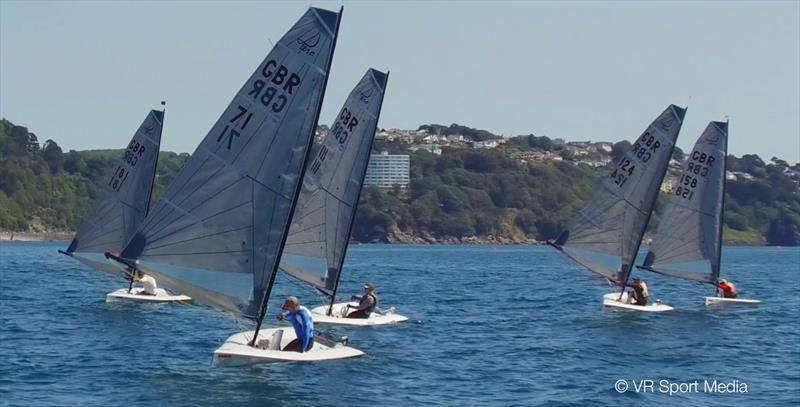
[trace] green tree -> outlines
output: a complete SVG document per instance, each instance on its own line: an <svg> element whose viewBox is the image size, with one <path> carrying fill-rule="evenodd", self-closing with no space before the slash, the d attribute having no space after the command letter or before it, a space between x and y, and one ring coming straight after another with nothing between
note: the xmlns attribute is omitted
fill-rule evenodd
<svg viewBox="0 0 800 407"><path fill-rule="evenodd" d="M64 155L62 150L55 141L48 139L45 143L42 152L42 156L49 168L52 173L56 173L62 171L64 164Z"/></svg>
<svg viewBox="0 0 800 407"><path fill-rule="evenodd" d="M786 211L782 211L779 216L771 221L766 236L766 238L769 245L796 246L800 245L800 216L790 213Z"/></svg>

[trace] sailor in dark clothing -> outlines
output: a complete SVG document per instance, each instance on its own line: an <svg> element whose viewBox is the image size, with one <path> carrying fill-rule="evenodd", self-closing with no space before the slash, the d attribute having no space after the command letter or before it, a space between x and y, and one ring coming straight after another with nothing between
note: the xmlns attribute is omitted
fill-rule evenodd
<svg viewBox="0 0 800 407"><path fill-rule="evenodd" d="M355 308L355 311L350 312L347 316L347 318L369 318L372 312L374 311L378 304L378 298L374 292L374 287L372 283L366 283L363 287L366 293L362 296L353 296L352 299L359 299L359 306L354 306L347 304L347 309Z"/></svg>
<svg viewBox="0 0 800 407"><path fill-rule="evenodd" d="M648 302L649 295L647 286L644 281L637 277L635 277L631 283L626 286L633 288L633 290L629 291L629 297L631 300L633 305L645 306Z"/></svg>

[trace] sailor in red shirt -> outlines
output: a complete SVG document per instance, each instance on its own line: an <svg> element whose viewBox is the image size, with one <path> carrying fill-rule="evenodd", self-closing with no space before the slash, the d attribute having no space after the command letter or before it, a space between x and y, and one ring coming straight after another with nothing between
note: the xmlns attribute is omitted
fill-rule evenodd
<svg viewBox="0 0 800 407"><path fill-rule="evenodd" d="M717 287L722 290L722 296L725 298L737 298L738 293L736 287L733 283L729 282L725 279L720 279Z"/></svg>

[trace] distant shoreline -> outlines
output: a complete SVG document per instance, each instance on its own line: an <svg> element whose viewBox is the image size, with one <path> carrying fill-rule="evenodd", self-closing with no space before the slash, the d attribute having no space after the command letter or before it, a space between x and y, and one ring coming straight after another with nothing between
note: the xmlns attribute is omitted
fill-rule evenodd
<svg viewBox="0 0 800 407"><path fill-rule="evenodd" d="M528 241L516 241L508 240L504 241L488 240L474 238L467 241L460 242L455 239L445 239L438 241L413 241L403 242L399 241L389 242L350 242L350 245L374 244L397 245L465 245L484 246L488 245L497 246L501 246L546 245L546 242ZM27 242L47 242L70 241L75 232L67 231L41 232L16 232L0 231L0 243ZM750 247L770 247L766 245L741 244L734 241L732 242L724 242L723 246Z"/></svg>

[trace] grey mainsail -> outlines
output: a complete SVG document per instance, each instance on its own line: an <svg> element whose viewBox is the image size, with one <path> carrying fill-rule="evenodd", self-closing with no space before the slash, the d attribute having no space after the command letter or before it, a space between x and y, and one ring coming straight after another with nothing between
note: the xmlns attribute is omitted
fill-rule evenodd
<svg viewBox="0 0 800 407"><path fill-rule="evenodd" d="M193 300L247 317L258 319L272 285L313 138L333 53L340 13L311 7L277 43L237 93L170 186L165 194L120 255L123 260L156 277L163 287L191 296Z"/></svg>
<svg viewBox="0 0 800 407"><path fill-rule="evenodd" d="M728 124L724 122L711 122L703 132L685 162L678 182L671 194L666 208L642 268L677 277L704 282L716 283L719 276L720 266L721 234L727 146Z"/></svg>
<svg viewBox="0 0 800 407"><path fill-rule="evenodd" d="M594 194L586 205L570 223L568 229L559 236L554 245L575 261L615 283L624 285L629 275L654 205L685 115L686 110L671 104L636 140L631 149L620 159L612 173L602 179Z"/></svg>
<svg viewBox="0 0 800 407"><path fill-rule="evenodd" d="M334 293L340 274L350 234L377 125L388 75L374 69L369 69L350 94L326 137L316 146L303 181L303 185L280 265L282 271L330 295Z"/></svg>
<svg viewBox="0 0 800 407"><path fill-rule="evenodd" d="M108 181L98 192L94 202L78 229L66 252L94 267L106 271L117 273L118 269L103 263L102 253L107 252L119 253L146 217L149 206L159 152L164 116L164 111L151 110L134 135L114 170L108 177Z"/></svg>

